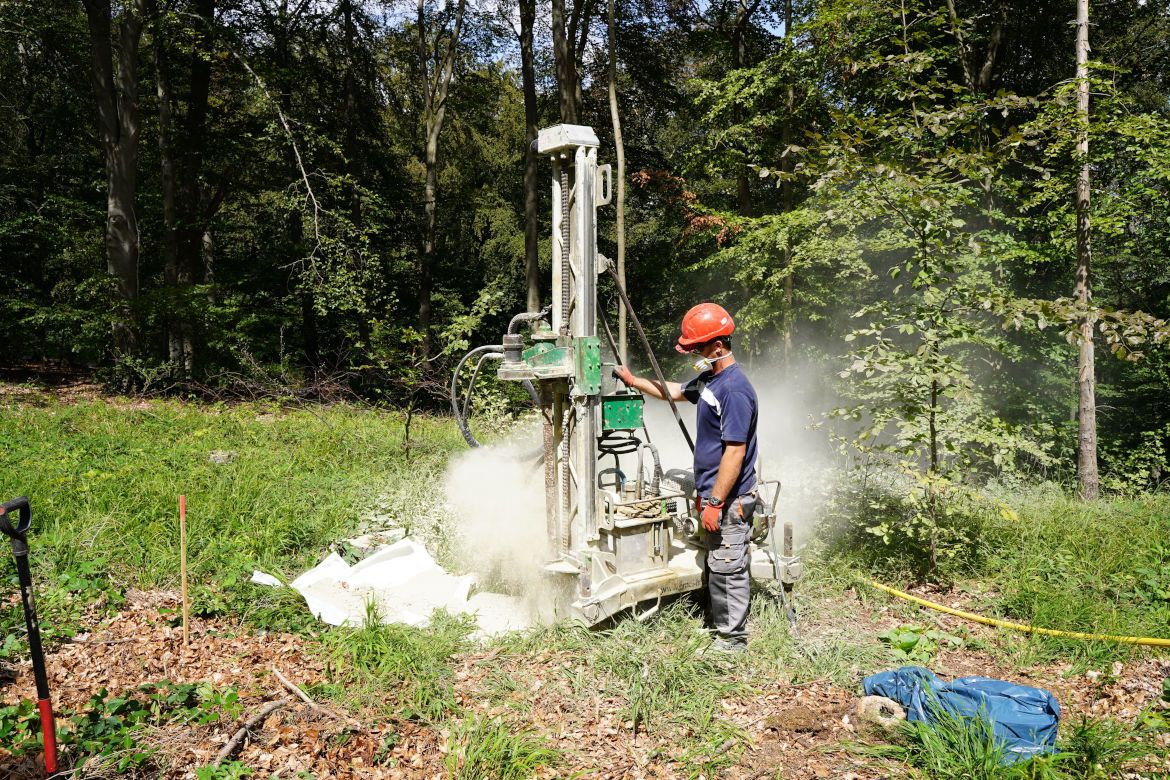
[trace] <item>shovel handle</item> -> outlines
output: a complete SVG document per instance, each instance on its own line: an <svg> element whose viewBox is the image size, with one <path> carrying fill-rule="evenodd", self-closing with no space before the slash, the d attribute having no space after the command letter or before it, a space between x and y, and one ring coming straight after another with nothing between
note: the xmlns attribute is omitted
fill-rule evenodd
<svg viewBox="0 0 1170 780"><path fill-rule="evenodd" d="M38 706L42 729L46 773L51 776L57 772L57 750L55 730L55 722L51 704L48 698L39 699Z"/></svg>
<svg viewBox="0 0 1170 780"><path fill-rule="evenodd" d="M13 541L25 541L25 535L33 524L33 508L28 502L28 496L22 496L0 504L0 532ZM9 518L16 511L16 525L14 526Z"/></svg>

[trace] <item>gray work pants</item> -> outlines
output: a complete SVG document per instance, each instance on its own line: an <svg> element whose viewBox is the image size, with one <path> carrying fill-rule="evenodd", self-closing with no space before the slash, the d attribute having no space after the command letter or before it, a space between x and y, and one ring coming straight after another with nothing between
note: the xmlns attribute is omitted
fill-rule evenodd
<svg viewBox="0 0 1170 780"><path fill-rule="evenodd" d="M720 531L706 534L708 579L708 588L713 626L719 635L726 638L746 638L750 598L749 546L752 518L757 507L757 497L748 493L728 502L720 521Z"/></svg>

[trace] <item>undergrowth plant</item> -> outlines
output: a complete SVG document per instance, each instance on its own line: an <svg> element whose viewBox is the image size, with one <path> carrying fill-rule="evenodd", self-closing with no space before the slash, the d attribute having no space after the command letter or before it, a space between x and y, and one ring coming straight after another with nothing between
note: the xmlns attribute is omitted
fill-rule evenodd
<svg viewBox="0 0 1170 780"><path fill-rule="evenodd" d="M144 684L136 689L113 697L104 687L93 695L85 706L76 711L58 711L56 724L59 752L63 764L90 773L112 770L120 774L151 768L159 762L159 749L148 737L149 730L163 725L180 723L205 726L225 720L234 721L241 711L236 690L217 688L209 683L175 683L164 681ZM44 750L39 713L34 702L23 700L15 705L0 707L0 741L13 755L26 755Z"/></svg>
<svg viewBox="0 0 1170 780"><path fill-rule="evenodd" d="M441 610L435 610L429 627L421 629L400 624L384 624L375 605L370 601L363 626L356 628L341 628L324 634L322 639L327 661L327 678L346 686L344 696L356 702L382 705L399 717L434 722L460 710L454 686L452 657L470 647L470 636L475 627L474 620L466 615L452 616Z"/></svg>
<svg viewBox="0 0 1170 780"><path fill-rule="evenodd" d="M547 746L544 737L534 729L515 726L501 719L473 716L454 727L451 733L445 758L445 764L450 776L468 780L525 780L534 776L538 770L557 767L562 761L561 753Z"/></svg>

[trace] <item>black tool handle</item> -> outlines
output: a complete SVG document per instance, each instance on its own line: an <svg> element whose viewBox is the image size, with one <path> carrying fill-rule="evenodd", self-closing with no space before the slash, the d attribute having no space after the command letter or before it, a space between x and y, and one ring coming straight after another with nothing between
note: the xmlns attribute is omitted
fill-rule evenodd
<svg viewBox="0 0 1170 780"><path fill-rule="evenodd" d="M0 531L11 539L14 554L18 561L24 559L28 554L27 533L31 525L31 507L28 497L22 496L0 504ZM9 517L14 511L17 515L17 521L14 527Z"/></svg>
<svg viewBox="0 0 1170 780"><path fill-rule="evenodd" d="M49 695L43 657L39 624L35 609L35 599L33 593L31 575L27 555L16 557L16 563L25 618L38 695L39 699L47 699Z"/></svg>
<svg viewBox="0 0 1170 780"><path fill-rule="evenodd" d="M28 557L27 533L31 526L31 506L28 497L22 496L0 504L0 531L11 539L18 577L27 630L44 737L46 769L49 774L55 773L57 769L55 735L55 726L49 696L49 690ZM9 517L14 511L17 515L17 521L14 527Z"/></svg>

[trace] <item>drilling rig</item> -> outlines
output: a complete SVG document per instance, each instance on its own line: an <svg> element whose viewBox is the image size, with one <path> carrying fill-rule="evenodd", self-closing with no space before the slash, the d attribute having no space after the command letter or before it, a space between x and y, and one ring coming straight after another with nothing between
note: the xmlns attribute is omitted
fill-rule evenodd
<svg viewBox="0 0 1170 780"><path fill-rule="evenodd" d="M664 597L703 588L706 551L696 512L693 474L688 467L664 470L643 418L644 396L620 383L611 372L619 359L605 313L598 303L598 276L608 272L618 284L611 262L597 252L597 209L611 202L612 168L598 163L598 138L591 127L562 124L540 130L535 150L552 163L552 213L551 304L539 312L524 312L513 318L501 344L480 346L467 354L456 369L451 386L452 408L469 443L478 446L466 423L467 403L457 403L459 369L478 354L467 398L486 360L499 360L498 378L523 383L540 410L543 436L539 460L543 463L548 551L545 572L563 580L561 612L592 626L629 608L640 618L656 610ZM802 575L802 562L793 554L791 523L783 523L783 545L777 550L775 508L780 486L775 480L758 484L763 508L755 514L750 563L752 578L778 580L779 593L795 627L790 588ZM618 292L639 332L636 315L619 284ZM611 357L605 360L599 322ZM664 382L642 333L650 362ZM690 437L675 408L675 415L689 443Z"/></svg>

